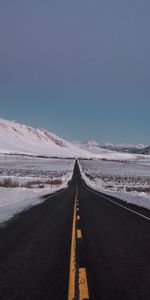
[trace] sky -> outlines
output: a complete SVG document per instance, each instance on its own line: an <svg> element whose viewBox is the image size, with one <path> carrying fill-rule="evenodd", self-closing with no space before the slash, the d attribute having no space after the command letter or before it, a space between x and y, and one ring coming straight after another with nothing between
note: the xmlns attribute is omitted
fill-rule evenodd
<svg viewBox="0 0 150 300"><path fill-rule="evenodd" d="M150 144L149 130L150 126L150 42L149 34L150 22L150 1L146 0L67 0L0 0L0 117L25 123L33 126L46 128L51 131L68 140L78 140L85 141L93 139L101 143L141 143Z"/></svg>

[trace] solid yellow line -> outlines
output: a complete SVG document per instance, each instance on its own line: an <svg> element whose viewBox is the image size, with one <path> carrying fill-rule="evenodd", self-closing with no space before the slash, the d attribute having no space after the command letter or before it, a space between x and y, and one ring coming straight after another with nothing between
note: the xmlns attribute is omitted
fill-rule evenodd
<svg viewBox="0 0 150 300"><path fill-rule="evenodd" d="M73 221L72 230L72 234L71 249L70 262L70 266L69 283L68 296L68 300L70 300L74 299L75 295L75 279L76 263L76 242L75 231L76 215L76 201L75 199L74 212Z"/></svg>
<svg viewBox="0 0 150 300"><path fill-rule="evenodd" d="M77 232L77 238L82 238L82 233L80 229L78 229Z"/></svg>
<svg viewBox="0 0 150 300"><path fill-rule="evenodd" d="M89 295L88 286L87 280L86 269L84 268L80 268L79 271L79 300L84 300L89 299Z"/></svg>

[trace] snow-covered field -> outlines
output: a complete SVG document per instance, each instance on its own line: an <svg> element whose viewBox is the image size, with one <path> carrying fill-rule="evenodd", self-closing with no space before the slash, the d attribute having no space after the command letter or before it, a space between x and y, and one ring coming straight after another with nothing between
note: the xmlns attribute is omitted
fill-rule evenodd
<svg viewBox="0 0 150 300"><path fill-rule="evenodd" d="M150 160L146 160L142 159L144 160L132 162L122 162L106 161L100 160L102 161L90 160L91 161L83 160L80 161L80 168L84 179L88 185L97 190L108 195L115 196L129 203L131 203L150 209Z"/></svg>
<svg viewBox="0 0 150 300"><path fill-rule="evenodd" d="M39 158L17 155L0 155L0 218L0 222L3 222L14 216L17 213L21 212L22 210L39 203L42 201L41 196L47 194L52 193L60 189L67 187L68 182L71 178L74 165L74 160L57 159L53 159ZM11 187L14 185L15 187Z"/></svg>

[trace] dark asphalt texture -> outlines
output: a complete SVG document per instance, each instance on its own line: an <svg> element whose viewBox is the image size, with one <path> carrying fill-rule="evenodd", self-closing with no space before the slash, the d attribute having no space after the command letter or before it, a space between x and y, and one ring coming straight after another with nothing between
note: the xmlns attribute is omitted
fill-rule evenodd
<svg viewBox="0 0 150 300"><path fill-rule="evenodd" d="M21 214L12 221L8 223L8 225L0 230L0 300L49 300L55 300L59 299L66 300L68 293L69 272L70 262L70 250L72 231L73 210L75 194L75 177L68 189L52 197L41 204L36 206Z"/></svg>
<svg viewBox="0 0 150 300"><path fill-rule="evenodd" d="M150 221L147 220L127 210L112 203L104 198L102 194L94 192L90 189L79 179L78 180L80 213L84 247L84 254L86 257L86 268L87 268L90 299L95 300L146 300L150 299ZM150 211L137 207L133 205L129 205L112 197L107 196L112 200L138 212L146 216L150 217Z"/></svg>
<svg viewBox="0 0 150 300"><path fill-rule="evenodd" d="M76 183L77 179L80 214L80 227L82 231L82 241L80 257L80 266L84 265L87 271L90 300L150 300L150 221L147 220L112 203L104 198L102 194L97 194L86 186L81 179L78 167L76 166L74 172L73 180L67 189L53 196L41 204L22 213L0 229L0 300L67 300L69 278L70 256L71 237L72 231L73 211ZM109 196L110 199L150 217L150 211L139 208L133 205L129 205Z"/></svg>

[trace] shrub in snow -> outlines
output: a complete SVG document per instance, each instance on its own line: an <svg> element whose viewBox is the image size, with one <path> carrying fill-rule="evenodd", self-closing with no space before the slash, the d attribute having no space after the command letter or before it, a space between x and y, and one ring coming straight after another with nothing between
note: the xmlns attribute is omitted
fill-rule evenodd
<svg viewBox="0 0 150 300"><path fill-rule="evenodd" d="M14 187L14 188L19 186L19 183L17 181L13 181L12 179L8 177L9 178L4 178L4 179L0 181L0 185L1 187L5 187L10 188L8 187L12 188Z"/></svg>

